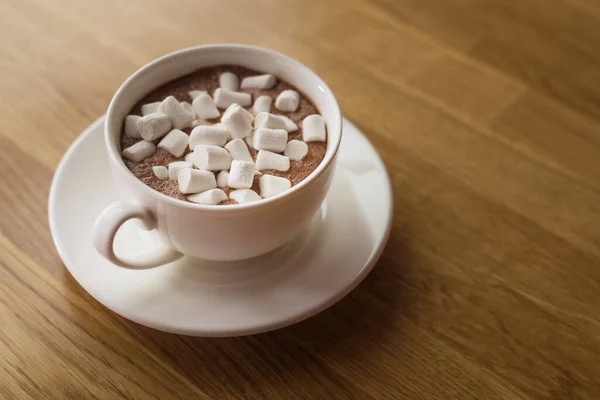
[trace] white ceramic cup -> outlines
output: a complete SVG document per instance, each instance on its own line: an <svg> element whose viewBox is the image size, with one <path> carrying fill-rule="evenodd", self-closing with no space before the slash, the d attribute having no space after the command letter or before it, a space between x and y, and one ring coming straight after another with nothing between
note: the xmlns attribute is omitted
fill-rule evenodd
<svg viewBox="0 0 600 400"><path fill-rule="evenodd" d="M282 245L302 230L316 213L324 200L333 176L336 158L342 135L342 122L340 110L334 95L320 77L298 61L273 51L252 46L227 44L202 46L182 50L160 57L141 68L125 81L115 94L108 108L105 126L105 140L112 172L120 191L127 200L112 203L99 215L93 229L92 236L94 247L113 264L130 269L148 269L173 261L185 255L204 259L224 261L246 259L266 253ZM120 138L125 117L136 103L154 89L203 67L224 64L238 65L266 73L270 73L296 87L315 104L326 121L327 131L327 149L324 159L314 172L299 184L280 194L258 202L223 206L201 205L174 199L148 187L132 174L125 165L121 155ZM113 247L115 236L122 224L131 219L140 219L145 229L157 231L164 246L149 249L144 253L126 257L115 254Z"/></svg>

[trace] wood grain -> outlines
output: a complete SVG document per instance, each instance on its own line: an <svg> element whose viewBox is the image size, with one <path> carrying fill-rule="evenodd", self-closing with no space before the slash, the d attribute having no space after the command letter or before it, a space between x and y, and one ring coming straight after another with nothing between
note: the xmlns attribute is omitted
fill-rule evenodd
<svg viewBox="0 0 600 400"><path fill-rule="evenodd" d="M600 397L600 83L600 8L595 0L419 0L279 1L212 0L157 1L3 0L0 7L0 269L0 398L21 399L595 399ZM283 330L245 338L219 339L188 338L151 330L118 317L91 298L68 274L53 246L47 224L47 198L52 174L69 144L103 112L116 89L127 76L154 57L179 48L213 42L236 42L262 45L289 54L310 66L332 86L346 115L365 131L384 159L395 188L395 213L390 242L372 274L344 300L316 317Z"/></svg>

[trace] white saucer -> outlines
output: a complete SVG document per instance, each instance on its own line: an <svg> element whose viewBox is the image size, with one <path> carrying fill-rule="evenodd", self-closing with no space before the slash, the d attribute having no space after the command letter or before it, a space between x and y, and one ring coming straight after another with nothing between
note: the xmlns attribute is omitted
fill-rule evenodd
<svg viewBox="0 0 600 400"><path fill-rule="evenodd" d="M132 321L163 331L196 336L234 336L252 334L281 328L308 318L336 303L362 281L376 263L387 241L392 219L392 189L385 167L374 148L354 125L344 119L343 136L336 173L326 201L308 229L286 245L268 254L249 260L234 262L211 262L187 258L150 270L138 271L127 270L111 265L92 248L91 229L97 216L106 205L120 198L111 177L103 138L104 116L90 126L73 144L62 159L53 179L49 201L49 218L52 236L62 259L73 276L85 290L106 307ZM119 231L115 246L116 252L142 250L157 240L153 233L139 230L135 221L130 221ZM87 189L91 183L97 190Z"/></svg>

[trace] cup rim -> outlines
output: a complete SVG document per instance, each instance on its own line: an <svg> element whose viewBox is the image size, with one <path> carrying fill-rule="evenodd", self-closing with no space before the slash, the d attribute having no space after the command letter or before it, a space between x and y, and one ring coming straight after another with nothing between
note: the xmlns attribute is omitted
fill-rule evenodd
<svg viewBox="0 0 600 400"><path fill-rule="evenodd" d="M302 63L286 55L266 48L241 44L213 44L190 47L178 50L159 57L144 65L128 77L120 86L111 100L108 108L104 133L107 150L111 161L119 167L120 171L124 173L130 183L145 190L156 200L166 202L170 205L199 210L222 212L230 212L243 209L257 209L270 206L276 203L284 202L289 198L303 191L316 179L321 176L334 160L338 152L342 136L342 120L340 108L332 91L319 75ZM333 121L339 128L338 134L331 136L327 148L325 157L313 172L303 180L289 189L274 196L251 203L220 205L207 205L189 202L174 198L153 189L146 185L127 168L121 156L116 150L119 146L113 146L113 142L121 136L109 134L116 108L116 102L128 88L130 84L147 71L166 61L186 53L220 48L235 51L241 49L264 53L283 59L288 63L293 64L295 68L313 76L324 91L331 99L334 112ZM330 135L330 129L328 125L328 135Z"/></svg>

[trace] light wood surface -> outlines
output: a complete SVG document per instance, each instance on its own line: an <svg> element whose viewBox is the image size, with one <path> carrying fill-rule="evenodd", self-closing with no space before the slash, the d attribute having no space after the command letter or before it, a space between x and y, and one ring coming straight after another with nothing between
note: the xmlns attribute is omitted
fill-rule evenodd
<svg viewBox="0 0 600 400"><path fill-rule="evenodd" d="M600 6L596 0L281 0L91 1L69 0L2 0L0 8L0 398L13 399L385 399L600 399ZM334 90L345 115L363 129L381 154L389 170L395 191L395 216L389 245L371 275L344 300L316 317L280 331L245 338L207 339L175 336L136 325L112 313L91 298L69 275L52 244L47 221L47 196L53 172L70 143L105 110L114 91L129 74L157 56L183 47L216 42L240 42L270 47L299 59L320 74Z"/></svg>

